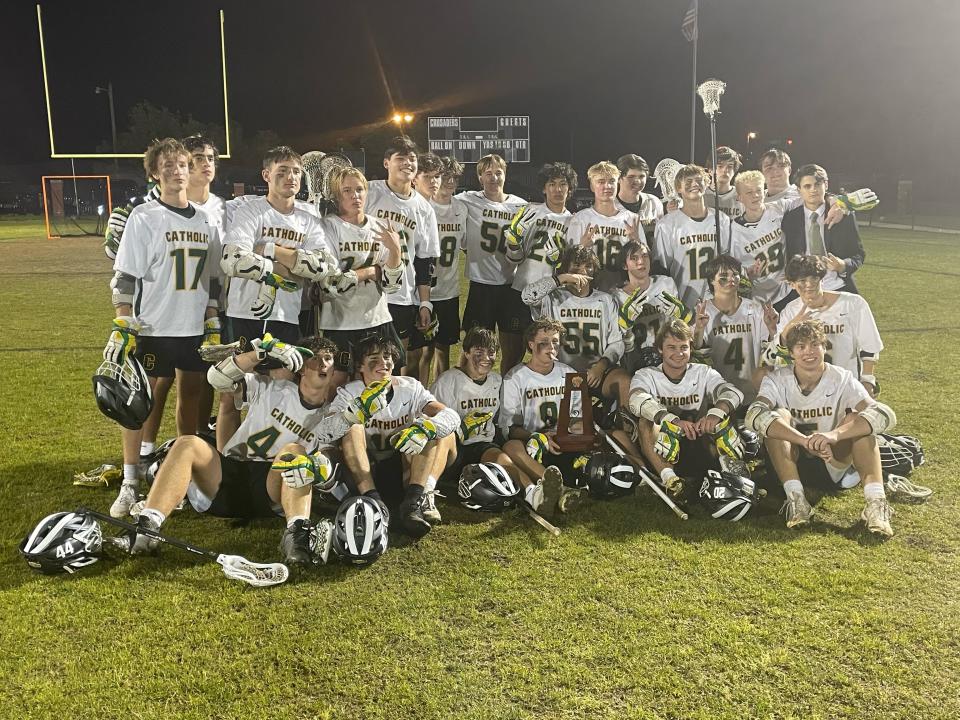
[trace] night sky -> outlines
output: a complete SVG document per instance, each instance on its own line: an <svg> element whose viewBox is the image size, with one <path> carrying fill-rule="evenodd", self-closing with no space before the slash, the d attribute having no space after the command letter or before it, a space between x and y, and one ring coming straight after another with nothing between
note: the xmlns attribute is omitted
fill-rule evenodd
<svg viewBox="0 0 960 720"><path fill-rule="evenodd" d="M426 114L530 114L532 161L572 159L580 172L596 160L636 151L653 163L666 156L689 160L691 49L679 29L690 0L489 1L483 2L413 0L343 4L324 2L211 2L113 3L56 1L42 3L58 150L84 152L109 138L108 102L92 88L113 80L121 132L128 107L143 98L209 122L223 121L217 9L225 8L231 117L249 134L270 128L299 150L311 149L329 132L381 123L398 106L425 120ZM867 177L879 173L911 178L950 198L960 178L960 42L960 1L826 0L701 0L698 77L719 77L728 83L719 118L719 140L744 151L748 130L763 138L792 137L794 162L816 161L831 169ZM37 162L49 155L35 2L6 2L2 36L4 103L0 149L1 165ZM708 124L697 103L697 158L701 163L708 150Z"/></svg>

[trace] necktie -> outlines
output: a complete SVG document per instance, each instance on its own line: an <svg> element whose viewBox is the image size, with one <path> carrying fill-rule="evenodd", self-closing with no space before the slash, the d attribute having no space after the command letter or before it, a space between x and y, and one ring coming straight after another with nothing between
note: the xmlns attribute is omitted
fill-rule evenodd
<svg viewBox="0 0 960 720"><path fill-rule="evenodd" d="M817 255L821 256L826 255L820 226L818 214L815 212L810 215L810 224L808 230L808 241L811 255Z"/></svg>

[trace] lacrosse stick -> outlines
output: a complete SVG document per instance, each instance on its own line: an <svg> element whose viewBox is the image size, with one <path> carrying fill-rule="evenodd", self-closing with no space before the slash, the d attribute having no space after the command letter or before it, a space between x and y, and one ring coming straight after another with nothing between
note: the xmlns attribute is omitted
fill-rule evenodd
<svg viewBox="0 0 960 720"><path fill-rule="evenodd" d="M320 161L325 157L325 153L318 151L310 151L302 155L302 164L303 172L308 194L308 202L315 205L319 200L321 196L321 184L318 177L318 169Z"/></svg>
<svg viewBox="0 0 960 720"><path fill-rule="evenodd" d="M218 344L198 347L198 352L202 360L206 362L217 363L240 352L241 344L239 340L226 344Z"/></svg>
<svg viewBox="0 0 960 720"><path fill-rule="evenodd" d="M717 164L716 117L719 112L720 98L724 92L726 85L723 81L712 78L705 81L698 86L697 92L703 103L704 112L710 119L712 164L713 168L713 187L715 202L716 236L717 254L721 253L721 247L718 186L716 170Z"/></svg>
<svg viewBox="0 0 960 720"><path fill-rule="evenodd" d="M227 578L239 580L258 587L274 586L285 582L289 576L289 569L281 563L254 563L240 556L221 554L195 546L183 541L168 537L155 530L123 521L90 509L80 508L75 512L85 514L134 533L146 535L162 542L212 560L220 564ZM128 552L131 541L130 537L121 536L112 539L113 544Z"/></svg>
<svg viewBox="0 0 960 720"><path fill-rule="evenodd" d="M558 536L561 534L561 530L550 522L536 511L526 500L525 498L518 498L518 505L528 513L531 518L554 536Z"/></svg>
<svg viewBox="0 0 960 720"><path fill-rule="evenodd" d="M660 189L665 200L669 202L678 200L678 195L674 185L676 175L681 166L679 162L671 158L665 158L658 163L654 171L655 183Z"/></svg>
<svg viewBox="0 0 960 720"><path fill-rule="evenodd" d="M664 491L656 481L651 472L642 466L637 467L636 463L629 457L625 451L611 435L603 431L595 424L596 431L601 434L614 452L629 463L633 467L637 468L637 472L643 482L654 491L654 492L676 515L680 520L688 520L688 514L678 507L668 495Z"/></svg>
<svg viewBox="0 0 960 720"><path fill-rule="evenodd" d="M310 203L316 206L322 215L337 211L337 200L331 197L331 181L335 174L344 168L352 166L351 161L341 154L326 154L319 151L312 151L303 156L303 166L308 192L308 199Z"/></svg>

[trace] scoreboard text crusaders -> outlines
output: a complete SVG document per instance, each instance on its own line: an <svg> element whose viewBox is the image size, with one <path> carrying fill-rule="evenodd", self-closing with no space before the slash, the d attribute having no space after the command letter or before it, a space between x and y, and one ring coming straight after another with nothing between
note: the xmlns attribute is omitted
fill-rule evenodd
<svg viewBox="0 0 960 720"><path fill-rule="evenodd" d="M487 154L495 153L501 156L508 162L529 162L529 116L473 116L469 117L428 117L428 139L430 151L440 156L450 156L462 163L474 163Z"/></svg>

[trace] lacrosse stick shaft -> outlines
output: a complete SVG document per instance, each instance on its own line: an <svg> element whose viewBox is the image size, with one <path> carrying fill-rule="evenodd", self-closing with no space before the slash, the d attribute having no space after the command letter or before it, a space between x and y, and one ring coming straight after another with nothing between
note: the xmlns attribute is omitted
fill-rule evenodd
<svg viewBox="0 0 960 720"><path fill-rule="evenodd" d="M718 255L722 253L721 246L720 212L720 201L717 174L717 153L716 130L716 113L712 113L710 117L711 147L712 157L712 170L713 180L716 239L716 247Z"/></svg>
<svg viewBox="0 0 960 720"><path fill-rule="evenodd" d="M650 477L650 473L644 467L640 466L637 470L639 475L644 483L653 490L656 495L670 508L679 519L684 520L688 519L688 514L678 507L659 485ZM610 434L603 432L597 427L598 432L600 432L614 451L616 453L633 465L633 462L626 452Z"/></svg>
<svg viewBox="0 0 960 720"><path fill-rule="evenodd" d="M130 523L99 512L80 507L76 512L86 514L103 521L124 529L154 538L166 544L174 546L194 554L209 558L216 561L220 554L213 551L197 547L184 541L166 536L155 530Z"/></svg>
<svg viewBox="0 0 960 720"><path fill-rule="evenodd" d="M531 518L554 536L558 536L561 534L561 530L550 522L536 511L525 499L520 499L519 504L528 514Z"/></svg>

